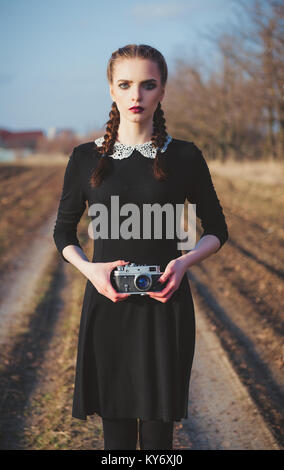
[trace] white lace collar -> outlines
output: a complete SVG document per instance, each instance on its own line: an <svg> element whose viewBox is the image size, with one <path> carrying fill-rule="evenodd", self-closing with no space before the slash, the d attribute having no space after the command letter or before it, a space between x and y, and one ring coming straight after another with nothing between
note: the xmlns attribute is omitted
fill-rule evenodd
<svg viewBox="0 0 284 470"><path fill-rule="evenodd" d="M129 157L136 148L144 157L145 157L154 159L157 152L157 148L153 146L151 140L142 144L137 144L133 146L127 145L117 142L115 142L114 147L114 151L112 155L108 155L115 159L123 159ZM168 146L172 139L172 137L168 134L166 142L164 146L161 150L162 153L165 152ZM104 136L98 138L94 141L97 146L101 146L104 139Z"/></svg>

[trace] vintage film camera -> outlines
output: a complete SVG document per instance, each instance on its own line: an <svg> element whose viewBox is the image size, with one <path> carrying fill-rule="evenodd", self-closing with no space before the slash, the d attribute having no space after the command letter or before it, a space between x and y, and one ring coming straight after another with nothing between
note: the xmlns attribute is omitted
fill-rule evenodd
<svg viewBox="0 0 284 470"><path fill-rule="evenodd" d="M120 293L124 293L146 295L145 292L150 291L157 292L162 291L166 284L157 282L163 273L160 271L160 267L155 265L138 265L134 263L130 263L130 264L117 267L112 273L112 277L115 289Z"/></svg>

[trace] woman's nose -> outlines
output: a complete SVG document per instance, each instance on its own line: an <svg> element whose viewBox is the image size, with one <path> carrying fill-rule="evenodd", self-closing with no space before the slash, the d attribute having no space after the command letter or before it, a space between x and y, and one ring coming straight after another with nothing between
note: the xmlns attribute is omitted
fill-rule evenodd
<svg viewBox="0 0 284 470"><path fill-rule="evenodd" d="M132 101L134 101L135 102L140 100L142 95L141 90L139 87L135 87L133 88L132 97Z"/></svg>

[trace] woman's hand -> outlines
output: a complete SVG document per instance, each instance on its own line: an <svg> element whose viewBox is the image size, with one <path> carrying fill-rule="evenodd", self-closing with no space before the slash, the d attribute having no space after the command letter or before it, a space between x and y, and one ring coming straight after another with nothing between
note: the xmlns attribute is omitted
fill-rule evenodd
<svg viewBox="0 0 284 470"><path fill-rule="evenodd" d="M187 264L180 258L176 258L178 259L171 260L166 267L164 272L159 279L160 282L164 282L168 279L168 282L161 292L148 292L148 295L154 299L158 300L163 303L167 302L174 292L178 289L182 279L187 269Z"/></svg>
<svg viewBox="0 0 284 470"><path fill-rule="evenodd" d="M114 302L122 301L130 296L130 294L126 294L118 293L113 287L110 280L110 276L111 272L116 266L128 264L128 262L121 260L111 262L101 262L89 263L85 271L86 276L95 287L99 293L107 297Z"/></svg>

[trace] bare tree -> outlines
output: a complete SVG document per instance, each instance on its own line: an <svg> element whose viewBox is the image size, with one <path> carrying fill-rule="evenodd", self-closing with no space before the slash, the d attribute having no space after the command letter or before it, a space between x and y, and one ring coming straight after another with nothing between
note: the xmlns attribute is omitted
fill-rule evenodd
<svg viewBox="0 0 284 470"><path fill-rule="evenodd" d="M242 0L238 0L237 4L244 10L250 22L250 26L246 23L246 28L240 27L235 29L234 33L235 41L237 45L233 48L223 50L223 53L240 65L245 73L254 81L258 96L258 100L262 101L262 110L261 114L266 136L266 145L265 150L271 154L274 158L283 158L284 148L284 130L283 125L284 119L283 110L284 106L283 97L284 71L284 8L283 2L273 0L246 2Z"/></svg>
<svg viewBox="0 0 284 470"><path fill-rule="evenodd" d="M239 10L236 14L237 24L233 24L222 31L204 32L203 36L216 44L220 54L219 66L207 73L207 79L202 72L203 64L211 61L208 57L200 59L177 59L174 73L170 78L164 103L169 129L180 138L191 138L202 146L209 156L224 159L231 155L236 159L268 157L283 158L284 150L284 103L283 96L284 74L284 40L283 29L284 7L282 2L275 0L246 2L239 0L235 3Z"/></svg>

